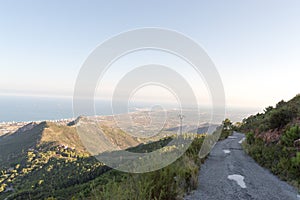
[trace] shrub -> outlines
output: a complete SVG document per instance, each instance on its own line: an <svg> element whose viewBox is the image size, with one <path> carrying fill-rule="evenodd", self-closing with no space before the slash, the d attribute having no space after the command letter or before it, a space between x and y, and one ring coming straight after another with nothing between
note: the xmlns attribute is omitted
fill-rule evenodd
<svg viewBox="0 0 300 200"><path fill-rule="evenodd" d="M295 157L292 158L292 162L293 166L298 167L299 169L300 165L300 152L297 152Z"/></svg>
<svg viewBox="0 0 300 200"><path fill-rule="evenodd" d="M295 140L299 139L300 137L300 130L298 125L290 127L288 130L287 129L281 137L280 139L283 145L290 147L292 147Z"/></svg>
<svg viewBox="0 0 300 200"><path fill-rule="evenodd" d="M255 140L254 133L252 132L248 132L250 133L246 134L246 140L249 145L253 144Z"/></svg>
<svg viewBox="0 0 300 200"><path fill-rule="evenodd" d="M294 184L295 186L300 188L300 154L294 146L293 148L293 143L294 139L299 137L299 126L294 126L289 129L282 135L280 144L268 144L264 142L261 138L255 138L253 132L248 133L246 136L246 141L247 143L243 146L248 154L257 162L261 165L271 170L275 174L284 180L287 180Z"/></svg>
<svg viewBox="0 0 300 200"><path fill-rule="evenodd" d="M99 185L98 188L94 186L92 199L115 199L126 200L131 199L135 200L144 199L176 199L180 196L182 198L185 193L197 188L199 167L201 162L201 160L198 155L204 139L204 137L199 137L193 140L191 145L181 158L170 165L159 170L141 174L134 174L117 172L113 169L110 173L115 171L116 179L109 175L108 183Z"/></svg>
<svg viewBox="0 0 300 200"><path fill-rule="evenodd" d="M296 115L297 114L295 110L288 107L280 107L279 109L275 110L272 111L270 115L269 124L270 122L270 128L273 129L277 128L281 128L288 124Z"/></svg>

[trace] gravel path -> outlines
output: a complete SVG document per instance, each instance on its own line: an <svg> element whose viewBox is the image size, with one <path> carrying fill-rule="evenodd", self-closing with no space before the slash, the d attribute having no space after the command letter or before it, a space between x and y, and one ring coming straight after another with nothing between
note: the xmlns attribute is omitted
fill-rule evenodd
<svg viewBox="0 0 300 200"><path fill-rule="evenodd" d="M188 196L185 197L186 200L200 199L201 200L241 200L239 199L248 200L252 199L261 200L300 200L300 195L297 196L297 190L285 182L280 180L268 171L260 166L242 150L241 141L244 137L244 135L236 132L227 139L217 143L206 161L201 167L198 189Z"/></svg>

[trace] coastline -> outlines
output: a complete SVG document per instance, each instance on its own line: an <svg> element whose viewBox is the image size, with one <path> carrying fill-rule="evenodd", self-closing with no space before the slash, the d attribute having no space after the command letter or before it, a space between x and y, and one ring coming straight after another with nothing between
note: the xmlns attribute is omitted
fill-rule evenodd
<svg viewBox="0 0 300 200"><path fill-rule="evenodd" d="M50 120L41 120L33 121L15 122L16 121L8 122L0 122L0 137L7 134L11 134L15 132L19 129L29 124L36 123L34 124L38 124L45 121L50 122L56 123L60 125L64 125L69 123L75 120L75 118L68 118L68 119Z"/></svg>

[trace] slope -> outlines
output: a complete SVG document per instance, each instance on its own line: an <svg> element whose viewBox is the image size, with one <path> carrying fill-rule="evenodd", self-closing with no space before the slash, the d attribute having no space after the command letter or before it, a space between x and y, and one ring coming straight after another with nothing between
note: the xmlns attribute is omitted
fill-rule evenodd
<svg viewBox="0 0 300 200"><path fill-rule="evenodd" d="M300 95L294 96L294 98L287 102L281 101L274 107L268 107L262 112L244 119L241 125L238 129L242 132L246 133L246 141L243 146L250 156L251 156L261 165L271 170L274 174L278 175L281 179L288 181L300 189L300 110Z"/></svg>

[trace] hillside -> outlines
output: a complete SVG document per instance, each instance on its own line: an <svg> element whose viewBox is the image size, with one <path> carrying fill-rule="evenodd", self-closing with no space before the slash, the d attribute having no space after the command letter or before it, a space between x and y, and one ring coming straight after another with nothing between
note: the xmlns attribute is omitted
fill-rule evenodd
<svg viewBox="0 0 300 200"><path fill-rule="evenodd" d="M87 152L81 141L76 129L80 121L76 121L68 125L61 125L50 122L32 123L28 124L11 134L7 134L0 137L0 173L0 198L9 197L12 199L24 199L36 197L36 199L48 197L53 193L58 193L59 188L69 188L79 184L86 183L110 169L98 161ZM103 134L114 144L122 146L124 149L131 147L136 146L141 143L133 137L129 135L122 134L122 130L116 129L111 130L103 124ZM64 195L68 196L67 191L62 191ZM75 191L69 190L71 196Z"/></svg>
<svg viewBox="0 0 300 200"><path fill-rule="evenodd" d="M238 129L242 132L246 133L246 142L244 146L246 150L258 163L267 168L284 180L288 181L300 189L300 113L300 95L294 96L294 98L287 102L283 101L278 102L275 107L267 107L263 112L249 117L243 120Z"/></svg>
<svg viewBox="0 0 300 200"><path fill-rule="evenodd" d="M31 123L21 128L12 134L1 136L0 139L1 152L0 155L1 167L7 167L13 163L18 162L22 157L26 156L28 151L36 151L40 152L49 150L55 147L59 147L68 149L74 149L78 152L85 152L85 149L80 141L79 137L76 131L76 127L72 126L68 126L58 125L54 123L48 122L42 122L38 124Z"/></svg>
<svg viewBox="0 0 300 200"><path fill-rule="evenodd" d="M159 149L164 148L171 140L170 136L176 132L169 130L163 131L156 136L149 138L139 139L126 133L118 128L110 121L102 119L101 124L92 118L97 123L87 123L89 119L86 117L81 117L70 123L66 124L60 124L52 122L30 123L18 129L17 131L0 136L0 199L44 199L50 197L54 197L57 199L71 199L72 196L76 199L82 199L93 198L94 189L97 189L97 195L96 199L111 195L115 192L120 192L117 196L123 193L120 191L110 191L116 187L126 187L128 183L135 187L135 180L132 180L132 175L112 170L104 164L95 159L86 149L82 142L90 142L99 146L100 153L109 153L111 147L119 147L110 153L115 153L120 149L126 149L132 152L149 152ZM157 184L152 181L152 177L166 177L157 186L155 194L151 194L152 190L147 190L147 195L151 195L156 198L157 195L174 196L182 195L196 185L196 180L192 179L197 177L200 161L197 155L202 143L204 134L199 136L186 155L174 164L163 169L149 174L136 175L134 179L150 179L145 182L145 188ZM101 126L103 140L99 141L92 138L85 139L80 137L77 131L83 128L92 134L96 134L96 128ZM173 185L174 174L178 173L178 184ZM112 186L117 178L119 181L118 185ZM184 138L189 140L195 136L189 137L185 136ZM171 188L164 188L167 183ZM103 189L108 190L110 194L106 193ZM170 194L164 193L169 189ZM110 141L111 146L106 141ZM160 152L165 153L169 150L165 151Z"/></svg>

